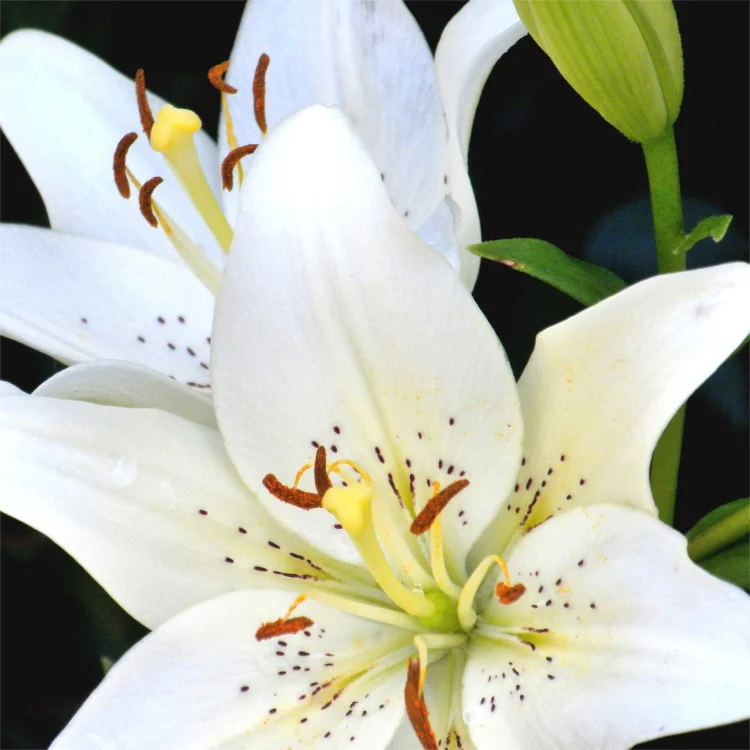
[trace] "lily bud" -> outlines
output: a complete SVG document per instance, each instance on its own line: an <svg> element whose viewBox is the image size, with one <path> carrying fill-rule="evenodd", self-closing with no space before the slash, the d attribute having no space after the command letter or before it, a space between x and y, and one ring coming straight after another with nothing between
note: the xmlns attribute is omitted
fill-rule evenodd
<svg viewBox="0 0 750 750"><path fill-rule="evenodd" d="M684 79L681 41L672 0L609 0L602 2L587 0L514 0L518 14L532 36L575 90L611 124L631 140L641 143L658 137L676 121L681 106Z"/></svg>

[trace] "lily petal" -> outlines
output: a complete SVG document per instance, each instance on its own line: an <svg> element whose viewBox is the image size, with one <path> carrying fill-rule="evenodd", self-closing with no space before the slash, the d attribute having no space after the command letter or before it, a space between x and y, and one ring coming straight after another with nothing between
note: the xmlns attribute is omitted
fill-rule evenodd
<svg viewBox="0 0 750 750"><path fill-rule="evenodd" d="M507 561L511 577L527 586L526 594L509 606L494 604L483 615L499 626L511 623L550 632L529 632L524 637L536 644L534 649L501 641L490 644L481 639L471 644L464 682L464 714L478 748L496 748L499 735L510 750L545 750L550 747L584 750L623 749L650 738L736 721L746 716L750 694L750 605L744 592L707 574L688 559L684 537L645 513L624 507L599 505L571 510L556 516L521 540Z"/></svg>
<svg viewBox="0 0 750 750"><path fill-rule="evenodd" d="M507 500L513 510L502 512L483 540L496 551L502 548L525 517L528 527L565 508L599 502L613 502L656 513L649 485L649 467L655 444L672 415L699 385L710 376L743 340L750 326L750 265L733 263L710 268L660 276L637 284L538 334L534 351L518 385L526 429L524 449L526 461L517 478L518 491ZM533 502L533 512L526 516Z"/></svg>
<svg viewBox="0 0 750 750"><path fill-rule="evenodd" d="M7 395L0 402L0 509L46 534L77 559L131 615L151 629L191 605L227 591L248 587L294 585L298 590L328 577L328 560L279 527L245 489L228 460L217 431L157 410L116 408L43 397Z"/></svg>
<svg viewBox="0 0 750 750"><path fill-rule="evenodd" d="M442 511L445 546L456 574L463 575L464 555L511 488L520 454L521 423L512 372L496 336L446 261L409 231L391 204L376 169L347 119L338 111L317 106L297 113L275 128L257 151L243 193L236 235L217 300L212 361L217 418L229 452L241 475L281 521L337 558L353 561L357 559L346 535L333 529L333 519L324 513L304 513L275 501L261 487L261 479L270 471L289 483L301 466L313 458L317 444L327 446L330 460L350 459L375 479L382 501L397 505L393 483L402 500L410 494L410 473L419 507L433 494L431 480L445 486L464 475L472 483ZM263 430L248 431L249 423L263 424Z"/></svg>
<svg viewBox="0 0 750 750"><path fill-rule="evenodd" d="M25 392L13 384L7 381L0 380L0 395L26 395Z"/></svg>
<svg viewBox="0 0 750 750"><path fill-rule="evenodd" d="M449 194L461 209L455 231L459 246L464 247L481 241L480 223L473 191L467 172L468 149L474 117L484 85L490 72L499 58L527 33L516 12L512 0L471 0L449 22L442 35L435 54L436 74L448 125L447 186ZM479 267L479 258L465 251L462 255L462 277L469 288L473 287Z"/></svg>
<svg viewBox="0 0 750 750"><path fill-rule="evenodd" d="M444 168L447 133L435 75L432 54L414 18L400 0L322 0L310 3L305 0L281 3L274 0L254 0L246 6L230 60L227 80L239 89L229 104L239 143L258 143L262 137L253 117L251 76L261 54L269 54L270 62L266 77L266 110L269 128L290 114L313 104L336 105L350 118L379 168L393 203L411 228L419 228L444 198ZM225 126L220 126L220 141L225 149Z"/></svg>
<svg viewBox="0 0 750 750"><path fill-rule="evenodd" d="M213 405L208 394L183 385L160 373L140 365L121 361L99 360L65 369L44 382L34 391L34 395L111 406L147 409L158 409L213 429L217 429Z"/></svg>
<svg viewBox="0 0 750 750"><path fill-rule="evenodd" d="M217 263L223 254L191 203L170 174L164 159L150 148L140 127L134 83L95 56L60 37L34 30L22 30L6 36L0 45L0 125L23 162L43 197L52 229L130 245L182 263L163 232L152 229L140 214L136 195L126 202L118 193L112 177L112 158L119 140L131 130L142 134L130 150L126 163L141 183L156 175L166 177L158 192L158 201L190 237L207 251ZM218 194L218 158L215 144L203 131L196 134L196 147L206 172L213 179ZM166 102L149 92L152 109L156 112Z"/></svg>
<svg viewBox="0 0 750 750"><path fill-rule="evenodd" d="M76 363L98 358L127 360L149 366L185 382L208 387L209 335L213 312L214 299L189 270L133 248L34 227L3 224L0 229L0 329L3 334L46 353L66 363ZM30 285L35 293L29 296Z"/></svg>
<svg viewBox="0 0 750 750"><path fill-rule="evenodd" d="M145 638L118 662L53 745L54 750L87 750L115 744L121 750L154 747L183 750L213 748L308 748L312 747L385 748L404 712L401 695L405 672L404 659L387 669L387 658L411 641L398 629L353 617L308 599L294 613L314 621L305 631L259 642L253 637L259 625L282 616L295 599L288 591L247 591L228 594L185 611Z"/></svg>

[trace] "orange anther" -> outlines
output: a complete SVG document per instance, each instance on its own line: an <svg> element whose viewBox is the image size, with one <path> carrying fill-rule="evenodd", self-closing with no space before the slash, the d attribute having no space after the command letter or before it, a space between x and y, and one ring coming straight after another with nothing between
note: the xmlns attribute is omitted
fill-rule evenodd
<svg viewBox="0 0 750 750"><path fill-rule="evenodd" d="M138 137L137 133L132 132L125 135L118 143L113 158L113 168L115 184L121 196L127 200L130 196L130 187L126 170L126 157L130 147Z"/></svg>
<svg viewBox="0 0 750 750"><path fill-rule="evenodd" d="M263 480L263 484L268 491L276 498L284 502L304 510L310 510L322 507L322 499L319 495L301 490L284 486L273 474L268 474Z"/></svg>
<svg viewBox="0 0 750 750"><path fill-rule="evenodd" d="M160 177L156 176L145 182L142 186L139 192L139 206L142 214L149 224L153 227L158 227L158 221L153 209L152 200L152 195L154 191L164 180Z"/></svg>
<svg viewBox="0 0 750 750"><path fill-rule="evenodd" d="M262 134L267 134L267 128L265 108L265 79L270 60L269 55L262 53L259 59L256 68L253 81L253 89L254 111L256 122Z"/></svg>
<svg viewBox="0 0 750 750"><path fill-rule="evenodd" d="M415 535L420 535L426 532L431 526L440 513L446 506L450 500L469 485L469 480L465 479L460 479L435 494L427 503L420 513L416 516L411 525L410 532Z"/></svg>
<svg viewBox="0 0 750 750"><path fill-rule="evenodd" d="M280 618L272 622L262 624L256 632L256 640L261 641L287 634L294 634L310 627L315 624L310 618L304 617L289 618L295 609L307 598L306 595L300 595L294 601L283 618Z"/></svg>
<svg viewBox="0 0 750 750"><path fill-rule="evenodd" d="M222 162L221 169L221 173L223 189L231 191L233 188L233 171L240 159L247 155L254 153L257 148L257 144L250 144L236 148L229 152Z"/></svg>
<svg viewBox="0 0 750 750"><path fill-rule="evenodd" d="M424 750L438 750L437 740L429 722L429 715L420 686L420 664L419 659L410 658L408 663L407 678L404 690L404 696L406 712L414 731Z"/></svg>
<svg viewBox="0 0 750 750"><path fill-rule="evenodd" d="M517 601L525 593L526 588L523 584L519 583L512 586L502 582L499 582L496 587L496 594L500 603L504 605L508 605Z"/></svg>
<svg viewBox="0 0 750 750"><path fill-rule="evenodd" d="M208 72L208 79L212 86L221 92L227 94L237 94L237 89L224 81L222 77L226 72L229 66L229 61L227 60L210 68Z"/></svg>
<svg viewBox="0 0 750 750"><path fill-rule="evenodd" d="M284 635L295 634L312 626L315 623L310 619L306 617L295 617L287 620L281 619L271 622L262 624L257 630L255 636L258 641L266 640Z"/></svg>
<svg viewBox="0 0 750 750"><path fill-rule="evenodd" d="M154 123L154 118L148 101L145 82L145 74L143 69L138 69L135 77L136 93L137 101L141 123L143 130L146 134L149 140Z"/></svg>
<svg viewBox="0 0 750 750"><path fill-rule="evenodd" d="M332 487L332 483L328 475L326 468L326 450L324 446L319 446L316 453L316 457L314 467L314 476L316 489L321 498Z"/></svg>

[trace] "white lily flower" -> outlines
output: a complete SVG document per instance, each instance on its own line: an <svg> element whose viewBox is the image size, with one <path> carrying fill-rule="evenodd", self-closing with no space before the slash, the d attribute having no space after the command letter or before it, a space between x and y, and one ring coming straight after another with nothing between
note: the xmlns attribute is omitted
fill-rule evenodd
<svg viewBox="0 0 750 750"><path fill-rule="evenodd" d="M746 713L750 687L749 603L742 591L710 576L688 560L684 538L656 520L646 478L652 447L673 412L740 342L748 329L750 266L738 263L647 280L542 333L518 388L496 337L449 265L406 227L351 124L337 111L314 106L286 119L259 148L242 195L236 236L217 301L212 358L215 415L200 394L133 364L94 363L60 373L32 396L7 394L0 398L0 508L40 529L73 554L130 613L155 630L120 661L54 744L56 748L356 747L377 748L496 748L623 748L643 739L739 719Z"/></svg>
<svg viewBox="0 0 750 750"><path fill-rule="evenodd" d="M122 201L112 182L114 148L128 131L140 130L133 82L84 50L60 38L37 31L14 32L0 44L0 123L42 194L53 231L15 225L0 226L0 331L69 364L110 357L144 364L193 386L207 387L214 295L232 237L238 190L221 195L220 166L230 147L260 143L262 119L271 127L295 110L313 103L337 105L352 119L378 165L389 193L405 221L451 261L471 289L477 277L479 259L458 248L481 240L476 207L466 168L469 133L482 86L495 61L526 32L509 0L473 0L446 28L435 63L421 31L401 0L328 0L324 2L254 0L246 6L227 73L239 93L222 95L221 149L200 129L200 120L190 112L174 109L154 94L147 94L156 118L156 136L140 138L127 153L126 165L139 186L156 175L166 178L153 195L162 232L149 226L139 212L139 200ZM263 54L271 56L263 92L252 84L253 72ZM255 104L266 113L255 120ZM222 198L230 202L225 219ZM168 159L171 176L157 147Z"/></svg>

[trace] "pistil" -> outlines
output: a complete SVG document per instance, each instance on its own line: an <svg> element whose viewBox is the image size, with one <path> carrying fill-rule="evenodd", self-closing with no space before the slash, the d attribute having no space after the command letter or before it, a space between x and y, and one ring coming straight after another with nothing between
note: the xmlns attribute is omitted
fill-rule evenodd
<svg viewBox="0 0 750 750"><path fill-rule="evenodd" d="M472 604L477 592L490 568L496 564L501 567L505 581L497 584L497 594L501 604L511 604L525 593L525 586L521 584L512 585L506 563L502 558L496 555L492 555L481 561L477 566L462 589L458 604L458 618L463 629L467 632L471 632L476 623L477 616Z"/></svg>
<svg viewBox="0 0 750 750"><path fill-rule="evenodd" d="M192 135L201 128L201 119L191 110L179 109L167 104L158 112L151 131L150 143L154 150L163 153L172 171L224 251L228 253L233 233L211 189L199 160Z"/></svg>

